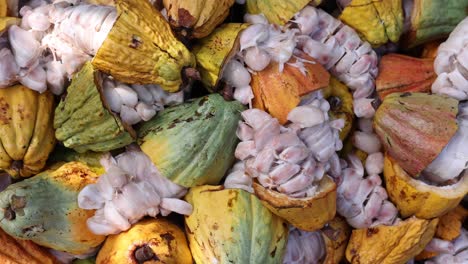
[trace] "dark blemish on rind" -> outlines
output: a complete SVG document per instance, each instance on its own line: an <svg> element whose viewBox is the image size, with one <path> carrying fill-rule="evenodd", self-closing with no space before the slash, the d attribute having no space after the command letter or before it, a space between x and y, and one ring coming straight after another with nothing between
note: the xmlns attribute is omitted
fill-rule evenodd
<svg viewBox="0 0 468 264"><path fill-rule="evenodd" d="M196 18L195 17L191 15L189 11L183 8L179 8L178 11L178 18L179 25L186 28L190 28L196 22Z"/></svg>
<svg viewBox="0 0 468 264"><path fill-rule="evenodd" d="M135 250L134 253L134 257L136 261L140 264L150 260L159 260L159 259L151 248L147 245L143 245Z"/></svg>
<svg viewBox="0 0 468 264"><path fill-rule="evenodd" d="M4 124L9 124L11 119L12 118L8 118L8 114L9 108L10 107L8 103L5 99L6 98L1 97L0 100L0 121Z"/></svg>
<svg viewBox="0 0 468 264"><path fill-rule="evenodd" d="M171 233L167 232L168 233L161 234L160 237L165 240L166 240L167 243L170 251L172 250L171 247L171 241L175 239L175 238Z"/></svg>
<svg viewBox="0 0 468 264"><path fill-rule="evenodd" d="M340 109L342 106L342 101L339 97L335 96L333 96L328 99L328 100L332 111L336 111Z"/></svg>
<svg viewBox="0 0 468 264"><path fill-rule="evenodd" d="M376 228L368 228L367 233L366 231L367 237L371 237L373 235L378 233L380 231Z"/></svg>
<svg viewBox="0 0 468 264"><path fill-rule="evenodd" d="M16 217L16 213L11 209L13 208L9 207L5 209L4 214L4 219L8 220L9 221L14 220Z"/></svg>
<svg viewBox="0 0 468 264"><path fill-rule="evenodd" d="M27 237L33 237L37 235L39 233L43 233L45 230L43 226L41 225L33 225L26 228L22 229L22 233Z"/></svg>
<svg viewBox="0 0 468 264"><path fill-rule="evenodd" d="M11 203L10 201L11 207L11 209L14 210L23 209L26 205L26 200L24 196L19 196L13 195L11 198Z"/></svg>
<svg viewBox="0 0 468 264"><path fill-rule="evenodd" d="M137 49L140 45L141 47L142 41L140 37L136 35L132 35L131 42L129 45L130 49L131 48Z"/></svg>
<svg viewBox="0 0 468 264"><path fill-rule="evenodd" d="M407 97L412 95L412 93L408 92L404 92L406 93L403 93L399 96L402 97Z"/></svg>
<svg viewBox="0 0 468 264"><path fill-rule="evenodd" d="M271 253L270 251L270 255L273 259L275 256L277 248L275 247Z"/></svg>
<svg viewBox="0 0 468 264"><path fill-rule="evenodd" d="M203 106L208 100L208 97L206 96L202 98L201 98L198 104L199 106Z"/></svg>

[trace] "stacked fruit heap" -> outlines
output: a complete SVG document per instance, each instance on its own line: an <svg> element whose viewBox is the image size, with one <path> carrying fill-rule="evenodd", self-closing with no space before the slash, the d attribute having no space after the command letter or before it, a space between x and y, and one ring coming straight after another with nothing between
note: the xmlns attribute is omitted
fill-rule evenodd
<svg viewBox="0 0 468 264"><path fill-rule="evenodd" d="M106 0L0 0L0 170L0 263L326 263L468 263L468 232L466 228L468 181L468 0L343 0L339 1L225 0Z"/></svg>

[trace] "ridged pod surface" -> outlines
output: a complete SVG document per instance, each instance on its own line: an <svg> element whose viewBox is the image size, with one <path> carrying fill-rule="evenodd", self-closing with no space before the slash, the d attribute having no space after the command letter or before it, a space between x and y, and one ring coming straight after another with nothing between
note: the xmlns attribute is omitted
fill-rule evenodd
<svg viewBox="0 0 468 264"><path fill-rule="evenodd" d="M81 71L76 74L67 90L67 94L65 98L61 100L55 111L54 124L56 138L61 141L66 147L71 148L81 153L91 150L99 152L116 149L127 145L134 141L132 135L135 133L130 126L123 124L117 116L112 113L101 95L101 87L95 71L90 63L86 63L83 67Z"/></svg>
<svg viewBox="0 0 468 264"><path fill-rule="evenodd" d="M398 42L403 31L403 24L404 20L403 15L402 0L385 0L381 1L363 0L353 0L350 4L345 7L339 18L345 23L356 30L364 39L374 46L379 46L391 42L397 43Z"/></svg>
<svg viewBox="0 0 468 264"><path fill-rule="evenodd" d="M2 143L0 146L0 167L14 177L28 177L41 171L45 164L49 154L53 149L56 141L54 135L53 118L54 100L53 95L49 92L40 94L21 85L17 85L8 88L0 89L0 139Z"/></svg>
<svg viewBox="0 0 468 264"><path fill-rule="evenodd" d="M441 39L447 36L452 32L459 22L467 16L468 0L454 0L450 1L442 0L403 0L405 7L405 14L407 22L409 26L408 30L403 38L403 43L405 47L411 48L429 41L436 39Z"/></svg>
<svg viewBox="0 0 468 264"><path fill-rule="evenodd" d="M390 93L399 92L429 92L432 84L436 78L436 75L433 68L434 59L429 58L418 58L392 53L383 56L379 63L379 74L376 80L376 90L382 100Z"/></svg>
<svg viewBox="0 0 468 264"><path fill-rule="evenodd" d="M95 182L98 176L85 165L76 161L64 164L56 164L53 169L45 171L33 177L11 185L0 194L0 220L0 227L7 233L16 238L30 240L37 244L57 250L79 255L88 253L104 241L105 237L91 233L86 226L86 221L94 212L83 210L78 207L77 197L80 190L88 184Z"/></svg>
<svg viewBox="0 0 468 264"><path fill-rule="evenodd" d="M388 154L412 177L417 177L419 173L423 170L438 156L456 132L458 127L456 117L458 110L458 102L451 98L445 96L424 94L425 93L394 93L385 97L384 101L377 111L374 121L374 128Z"/></svg>
<svg viewBox="0 0 468 264"><path fill-rule="evenodd" d="M2 246L0 248L0 262L3 264L53 264L60 263L51 254L44 249L32 242L31 241L16 239L10 236L2 230L0 228L0 242Z"/></svg>
<svg viewBox="0 0 468 264"><path fill-rule="evenodd" d="M187 187L206 184L218 184L234 161L234 151L237 143L236 130L240 115L244 107L236 101L227 102L219 94L213 94L193 100L183 104L167 108L149 121L144 123L138 131L138 142L143 152L149 156L160 172L174 183Z"/></svg>
<svg viewBox="0 0 468 264"><path fill-rule="evenodd" d="M153 83L160 85L165 91L174 92L179 91L183 83L182 76L182 70L186 67L195 67L195 58L182 43L178 41L172 32L169 24L159 12L152 7L149 1L127 0L117 0L115 4L119 15L113 27L92 61L93 65L98 69L112 76L119 81L126 83L148 84Z"/></svg>
<svg viewBox="0 0 468 264"><path fill-rule="evenodd" d="M163 4L167 11L168 19L171 25L175 30L176 32L180 32L182 36L190 38L202 38L210 34L218 24L222 23L228 15L230 7L234 4L235 0L194 0L190 1L180 0L162 0Z"/></svg>
<svg viewBox="0 0 468 264"><path fill-rule="evenodd" d="M191 188L185 199L194 206L193 214L186 217L185 222L190 248L196 263L243 263L247 264L262 263L268 264L273 263L282 263L285 248L288 235L288 231L286 223L272 213L253 195L243 190L235 189L225 189L221 186L201 186L199 187Z"/></svg>
<svg viewBox="0 0 468 264"><path fill-rule="evenodd" d="M415 256L420 253L433 237L438 223L438 219L425 220L414 218L410 218L391 226L380 225L380 226L363 229L356 229L352 231L351 237L346 250L346 259L351 263L371 263L394 264L404 264Z"/></svg>

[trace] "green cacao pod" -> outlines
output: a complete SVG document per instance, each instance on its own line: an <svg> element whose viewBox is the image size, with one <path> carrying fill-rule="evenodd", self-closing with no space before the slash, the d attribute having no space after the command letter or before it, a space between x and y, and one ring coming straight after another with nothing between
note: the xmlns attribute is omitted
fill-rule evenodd
<svg viewBox="0 0 468 264"><path fill-rule="evenodd" d="M255 196L243 190L237 189L225 189L221 186L198 186L190 189L185 199L193 205L193 213L185 218L186 230L192 255L196 263L261 263L265 264L276 263L282 263L288 234L287 224L280 218L271 213Z"/></svg>
<svg viewBox="0 0 468 264"><path fill-rule="evenodd" d="M403 46L410 48L437 39L442 39L450 34L457 25L460 22L468 15L468 0L453 0L449 1L445 0L415 0L413 1L404 1L409 3L407 10L411 10L406 15L409 23L409 28L403 39Z"/></svg>
<svg viewBox="0 0 468 264"><path fill-rule="evenodd" d="M234 152L238 140L236 134L237 125L240 118L240 112L245 108L237 101L227 102L218 94L212 94L207 96L193 100L183 104L167 108L149 121L144 123L138 131L138 142L143 152L147 154L162 174L164 176L177 184L187 187L206 184L218 184L234 161Z"/></svg>
<svg viewBox="0 0 468 264"><path fill-rule="evenodd" d="M67 94L65 98L61 100L55 111L54 126L56 130L55 134L57 139L62 142L66 147L71 148L81 153L91 150L97 152L113 150L127 145L133 142L133 138L135 133L131 127L123 123L117 115L113 114L102 96L102 87L100 78L91 63L87 63L74 77L70 85L67 90Z"/></svg>
<svg viewBox="0 0 468 264"><path fill-rule="evenodd" d="M51 169L25 180L11 185L0 193L0 227L6 232L15 238L31 240L37 244L57 250L79 255L88 253L104 241L105 237L91 233L86 224L87 219L95 214L93 210L85 210L78 207L77 197L79 192L88 184L94 183L98 177L92 170L82 163L72 162L62 165L58 164Z"/></svg>
<svg viewBox="0 0 468 264"><path fill-rule="evenodd" d="M378 109L374 118L374 124L375 130L381 141L387 153L409 174L414 178L431 163L441 152L456 132L458 128L456 117L458 112L458 101L449 97L434 94L416 93L393 93L386 96L382 104Z"/></svg>

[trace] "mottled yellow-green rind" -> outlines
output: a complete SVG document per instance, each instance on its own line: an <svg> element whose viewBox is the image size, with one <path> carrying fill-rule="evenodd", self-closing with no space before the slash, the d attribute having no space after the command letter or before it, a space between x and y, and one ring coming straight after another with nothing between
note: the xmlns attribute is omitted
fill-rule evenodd
<svg viewBox="0 0 468 264"><path fill-rule="evenodd" d="M310 3L315 6L319 5L323 1L319 0L297 0L293 1L275 0L246 0L246 9L247 13L252 14L259 14L263 13L270 23L282 25L286 24L289 20L293 18L294 14L301 10Z"/></svg>
<svg viewBox="0 0 468 264"><path fill-rule="evenodd" d="M75 161L80 162L86 165L94 172L98 175L101 175L105 173L105 168L101 165L100 161L104 156L110 153L96 152L88 151L83 153L79 153L71 149L65 147L61 145L57 145L54 150L50 155L48 161L52 163L65 162L70 162Z"/></svg>
<svg viewBox="0 0 468 264"><path fill-rule="evenodd" d="M222 25L216 29L208 36L200 40L196 46L194 46L193 53L195 55L197 62L197 68L201 75L202 81L206 88L212 92L218 89L218 83L222 76L224 66L229 60L229 59L239 51L239 37L242 30L249 26L248 24L232 23Z"/></svg>
<svg viewBox="0 0 468 264"><path fill-rule="evenodd" d="M448 36L453 30L468 14L468 0L453 0L449 1L445 0L414 0L411 14L411 26L405 38L404 45L410 48L437 39L441 39Z"/></svg>
<svg viewBox="0 0 468 264"><path fill-rule="evenodd" d="M115 4L119 15L113 27L92 61L93 65L101 71L111 75L119 81L126 83L148 84L153 83L160 85L165 91L174 92L179 90L183 82L181 73L184 67L195 67L195 58L183 44L175 38L168 23L164 18L148 1L130 0L117 0Z"/></svg>
<svg viewBox="0 0 468 264"><path fill-rule="evenodd" d="M390 41L395 43L399 41L400 36L403 31L403 21L404 23L403 13L402 0L384 0L380 1L366 0L354 0L347 6L346 6L339 18L345 23L357 31L360 36L361 36L373 46L376 47L384 44Z"/></svg>
<svg viewBox="0 0 468 264"><path fill-rule="evenodd" d="M77 201L78 193L88 184L94 183L98 176L82 163L70 162L61 166L56 170L47 170L33 177L11 185L0 193L0 227L13 237L31 240L40 245L75 254L85 254L104 241L105 237L92 234L86 225L86 220L93 215L95 211L79 209ZM9 221L5 217L5 209L13 205L12 201L13 197L22 197L26 202L23 209L15 209L15 219Z"/></svg>
<svg viewBox="0 0 468 264"><path fill-rule="evenodd" d="M175 183L187 187L191 187L206 184L218 184L234 161L234 153L238 140L236 134L237 125L240 119L240 112L245 109L238 101L227 102L218 94L211 95L196 99L183 104L167 108L149 121L144 123L138 131L138 142L143 152L147 154L162 174Z"/></svg>
<svg viewBox="0 0 468 264"><path fill-rule="evenodd" d="M113 150L128 145L133 141L131 128L125 127L118 117L111 113L101 98L100 89L96 79L95 72L91 63L87 63L74 77L70 85L67 90L67 94L65 98L61 100L55 111L54 126L56 130L55 134L57 139L63 142L66 147L71 148L81 153L91 150L98 152Z"/></svg>
<svg viewBox="0 0 468 264"><path fill-rule="evenodd" d="M221 186L202 186L189 189L186 199L193 207L193 213L185 218L186 228L192 255L196 263L217 263L221 264L234 263L252 264L260 263L264 264L277 263L282 263L288 234L287 224L273 214L253 195L243 190L237 189L225 189Z"/></svg>

